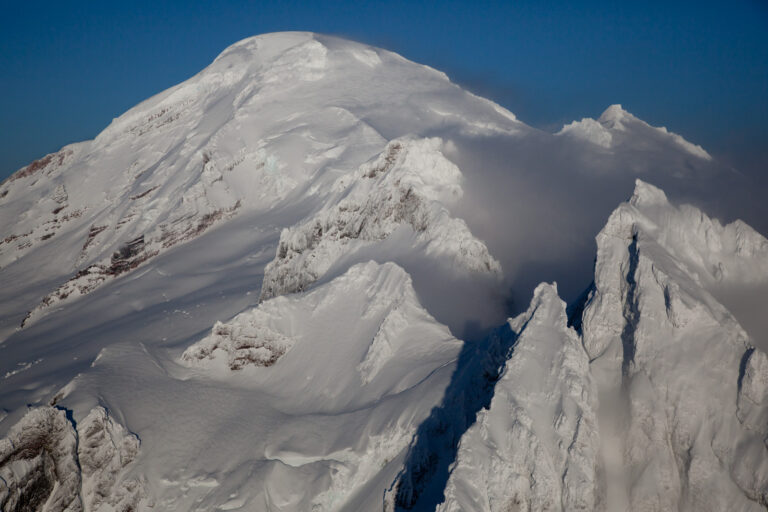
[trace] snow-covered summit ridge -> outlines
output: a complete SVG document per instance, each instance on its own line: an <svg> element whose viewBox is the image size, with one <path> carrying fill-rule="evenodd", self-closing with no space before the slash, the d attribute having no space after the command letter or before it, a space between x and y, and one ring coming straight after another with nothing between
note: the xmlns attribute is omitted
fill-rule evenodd
<svg viewBox="0 0 768 512"><path fill-rule="evenodd" d="M726 324L746 336L726 308L718 300L718 291L724 287L751 285L768 282L768 240L740 220L724 225L692 205L672 205L662 190L638 179L631 199L616 208L597 237L598 250L595 267L595 290L592 297L592 307L585 312L585 321L594 313L592 333L585 334L585 345L592 358L599 357L611 337L604 334L609 331L618 336L629 315L636 315L635 306L622 311L622 302L612 295L634 293L636 280L634 274L643 262L651 266L654 279L664 290L665 314L678 328L690 323L697 314L690 310L692 301L715 323ZM676 298L683 296L691 298L681 299L680 307L675 308ZM630 283L621 281L620 275L629 275ZM621 267L619 275L612 269ZM592 343L599 338L602 343Z"/></svg>
<svg viewBox="0 0 768 512"><path fill-rule="evenodd" d="M626 128L623 124L624 121L630 121L637 118L623 108L621 104L613 104L606 108L598 119L599 123L608 128L620 131L624 131Z"/></svg>
<svg viewBox="0 0 768 512"><path fill-rule="evenodd" d="M119 273L126 273L238 216L267 212L286 205L297 213L315 209L334 193L333 185L343 174L352 174L399 137L445 129L473 136L480 134L507 134L526 129L512 115L491 102L462 90L441 73L384 50L328 36L294 32L270 34L246 39L225 50L212 64L190 79L143 102L116 119L94 140L72 145L27 166L0 185L0 269L34 252L47 262L55 259L58 285L48 289L24 325L51 310L51 305L86 295L116 277L111 268L115 255L138 249ZM424 194L434 192L425 181Z"/></svg>
<svg viewBox="0 0 768 512"><path fill-rule="evenodd" d="M723 226L693 206L670 204L661 190L639 180L632 198L616 209L598 236L594 285L586 302L581 323L583 345L590 359L593 373L600 376L599 385L602 399L626 405L603 417L600 427L605 452L621 453L621 458L605 459L606 471L617 479L609 485L608 506L624 503L632 509L654 506L684 510L757 509L768 500L768 451L764 443L765 427L756 430L741 411L745 362L753 355L762 353L728 308L718 300L717 290L725 283L744 283L744 278L765 282L768 278L768 242L740 221ZM766 401L756 398L743 404L759 403L748 409L752 418L765 414Z"/></svg>
<svg viewBox="0 0 768 512"><path fill-rule="evenodd" d="M605 148L611 148L632 143L631 136L638 136L639 132L659 141L674 144L688 153L706 161L713 159L701 146L691 143L678 134L669 131L664 127L653 127L622 108L618 103L608 107L597 120L587 118L565 125L556 135L566 135L591 142Z"/></svg>
<svg viewBox="0 0 768 512"><path fill-rule="evenodd" d="M97 402L140 434L143 448L129 472L146 475L148 500L137 509L353 510L381 510L381 498L407 463L411 491L432 467L448 468L449 460L416 439L437 435L450 455L478 411L499 397L462 442L451 489L464 496L497 497L512 489L516 501L601 509L599 466L616 479L607 481L609 510L633 508L757 508L765 498L766 356L733 316L718 287L762 281L763 242L745 225L723 226L692 207L673 205L659 189L638 182L633 199L619 207L599 239L595 283L575 330L567 327L562 302L552 286L537 288L530 310L509 325L521 337L503 379L497 381L511 341L461 343L448 331L438 303L498 305L503 297L474 301L468 285L495 279L495 257L512 262L527 251L535 260L556 253L572 259L570 250L540 250L534 238L585 240L577 229L540 230L555 217L571 217L592 238L618 200L605 193L596 224L580 223L579 211L555 189L590 200L609 177L578 174L596 168L615 170L622 195L636 174L667 184L707 166L667 135L616 110L611 115L624 131L595 124L611 134L612 149L529 129L490 102L462 91L440 74L382 50L315 35L285 34L242 42L188 82L149 100L94 141L73 145L30 165L0 187L0 278L4 294L0 322L4 337L30 308L29 326L0 340L0 429L5 433L30 405L55 401L71 409L79 427ZM328 268L303 283L304 291L256 302L267 262L281 254L280 242L300 265L283 271ZM517 215L489 215L485 233L470 211L486 198L475 186L485 176L504 202L521 205ZM494 236L530 226L514 246L494 243ZM610 441L600 449L621 459L605 461L594 455L593 433ZM601 415L614 404L622 415L615 433ZM590 381L598 384L598 410L590 409ZM421 291L440 287L434 304ZM524 186L535 175L544 183L540 189ZM456 275L465 273L467 286L453 286ZM44 430L57 431L58 420L43 423ZM439 421L423 426L436 407Z"/></svg>
<svg viewBox="0 0 768 512"><path fill-rule="evenodd" d="M392 52L337 37L308 32L277 32L249 37L229 46L206 68L190 79L141 103L115 120L100 137L121 133L134 121L140 121L144 113L166 107L172 110L219 95L216 90L237 90L233 98L235 106L244 106L257 97L281 98L291 91L303 97L303 89L314 84L323 90L328 83L340 84L343 75L347 74L348 84L334 91L325 90L316 99L332 98L341 99L343 92L350 89L349 85L356 85L362 76L382 78L387 74L392 78L406 74L412 80L418 76L420 82L431 82L430 86L458 89L444 73L427 66L414 63ZM515 119L507 111L484 99L472 96L479 102L489 103L488 107L510 121ZM387 83L384 88L371 87L371 92L397 92ZM366 95L346 99L354 104ZM424 84L409 83L416 86L416 93Z"/></svg>

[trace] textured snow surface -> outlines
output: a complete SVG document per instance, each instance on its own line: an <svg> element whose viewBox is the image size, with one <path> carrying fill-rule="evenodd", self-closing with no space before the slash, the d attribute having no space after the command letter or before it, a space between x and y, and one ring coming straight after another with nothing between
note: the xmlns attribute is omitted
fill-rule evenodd
<svg viewBox="0 0 768 512"><path fill-rule="evenodd" d="M595 372L603 378L603 397L620 388L621 392L613 398L625 407L623 412L600 423L604 439L620 431L621 460L626 480L623 486L609 486L609 506L612 498L628 504L632 509L733 510L758 509L768 501L768 458L764 429L754 430L737 416L737 398L743 385L741 362L748 352L755 352L752 341L729 312L705 288L713 280L741 279L746 271L755 279L766 279L766 239L740 223L722 226L694 208L669 205L662 190L638 181L632 200L618 207L599 236L594 291L585 308L583 322L584 344Z"/></svg>
<svg viewBox="0 0 768 512"><path fill-rule="evenodd" d="M307 221L298 226L284 230L281 235L276 257L266 268L261 298L302 290L321 277L342 258L354 258L356 252L385 240L399 229L406 230L412 245L423 246L426 256L436 259L447 258L455 270L501 275L501 267L482 242L473 237L463 220L452 218L444 205L456 202L461 196L462 173L439 152L440 139L398 140L391 142L379 156L362 166L353 177L342 177L333 187L341 192L330 199L329 204Z"/></svg>
<svg viewBox="0 0 768 512"><path fill-rule="evenodd" d="M585 118L580 121L574 121L561 129L557 134L571 136L585 140L606 148L610 148L612 144L613 138L611 130L607 128L601 123L590 118Z"/></svg>
<svg viewBox="0 0 768 512"><path fill-rule="evenodd" d="M445 327L438 324L420 305L407 272L392 263L381 265L370 262L355 265L341 276L306 293L270 299L224 323L218 322L210 335L191 346L182 355L182 360L191 366L214 369L219 377L226 378L232 371L250 367L242 382L266 382L265 376L282 373L303 375L299 387L304 400L313 400L316 407L325 400L346 402L352 400L357 408L367 402L368 394L378 400L385 394L398 393L415 385L431 372L436 362L444 362L456 357L460 345ZM308 358L314 363L307 368Z"/></svg>
<svg viewBox="0 0 768 512"><path fill-rule="evenodd" d="M0 508L43 510L262 510L278 511L483 510L755 510L767 504L768 330L768 242L744 222L723 223L679 199L709 206L735 186L737 179L700 148L613 105L598 120L584 119L553 135L528 127L503 108L460 89L442 73L386 51L331 37L295 32L256 36L232 45L201 73L125 112L93 140L73 144L28 165L0 186ZM617 207L638 175L666 189L637 182L632 200ZM567 311L559 295L572 299L593 279L593 285ZM513 302L531 307L505 323ZM596 268L591 240L598 231Z"/></svg>
<svg viewBox="0 0 768 512"><path fill-rule="evenodd" d="M31 252L47 252L47 263L56 255L59 286L36 305L25 326L61 303L85 295L123 272L111 270L112 258L134 240L143 239L142 246L129 260L129 271L175 246L184 243L245 210L265 211L281 204L288 196L305 194L304 209L320 203L340 175L350 173L385 148L388 141L398 135L423 131L427 126L453 126L469 133L514 131L522 124L492 103L464 92L439 72L409 62L392 53L341 40L297 32L253 37L229 47L207 68L189 80L140 104L113 121L95 140L69 146L20 170L0 186L4 221L0 230L0 269ZM419 163L419 150L405 152L409 165ZM468 128L467 117L483 119L487 126ZM418 99L424 94L440 99L423 105ZM394 125L400 117L410 121Z"/></svg>

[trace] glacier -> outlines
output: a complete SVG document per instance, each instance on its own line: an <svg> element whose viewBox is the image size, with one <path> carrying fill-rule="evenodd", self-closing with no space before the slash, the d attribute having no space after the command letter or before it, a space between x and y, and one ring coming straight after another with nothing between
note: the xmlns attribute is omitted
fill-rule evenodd
<svg viewBox="0 0 768 512"><path fill-rule="evenodd" d="M321 34L286 32L250 37L227 48L202 72L126 111L92 140L69 145L24 167L0 186L0 510L230 510L319 511L442 510L764 510L768 503L768 323L768 244L765 223L734 199L747 184L706 150L665 128L654 127L617 105L551 133L527 125L506 109L459 87L445 74L384 50Z"/></svg>

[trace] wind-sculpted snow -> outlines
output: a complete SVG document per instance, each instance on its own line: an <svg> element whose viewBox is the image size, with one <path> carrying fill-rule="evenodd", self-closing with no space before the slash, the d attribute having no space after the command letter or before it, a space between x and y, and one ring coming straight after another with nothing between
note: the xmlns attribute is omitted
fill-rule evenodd
<svg viewBox="0 0 768 512"><path fill-rule="evenodd" d="M341 276L306 293L273 298L214 327L212 334L186 350L181 359L201 377L227 381L276 397L294 416L283 436L275 436L262 455L286 468L263 475L259 487L303 487L304 498L285 508L295 510L335 510L375 509L383 492L398 471L419 423L424 420L441 396L461 346L444 326L437 324L419 304L407 273L395 265L370 262L353 266ZM300 433L318 421L317 414L328 418L322 422L341 422L328 430L314 430L311 441L293 437L292 431ZM250 505L258 509L264 497L256 495Z"/></svg>
<svg viewBox="0 0 768 512"><path fill-rule="evenodd" d="M341 259L354 257L355 252L385 240L399 229L408 228L414 246L421 247L428 257L436 259L447 258L456 270L501 275L501 267L482 242L473 237L463 220L451 217L445 205L455 203L462 195L460 170L440 153L441 139L408 140L392 141L378 157L362 166L353 177L342 177L334 187L339 191L322 210L298 226L284 230L281 235L276 258L266 267L261 299L303 290L320 278Z"/></svg>
<svg viewBox="0 0 768 512"><path fill-rule="evenodd" d="M409 276L398 265L369 262L355 265L341 276L304 294L277 297L266 301L226 322L217 322L210 335L191 346L182 354L182 361L194 367L210 368L224 377L230 371L253 367L255 371L249 374L258 381L264 372L301 373L304 377L300 385L307 398L316 394L318 399L357 403L372 393L378 398L384 393L397 393L415 384L429 372L423 364L455 352L458 346L446 328L437 324L420 306ZM308 360L314 361L313 368L304 367ZM335 331L338 325L345 325L344 331ZM223 367L229 371L222 374L217 371ZM356 388L358 393L350 395L349 390Z"/></svg>
<svg viewBox="0 0 768 512"><path fill-rule="evenodd" d="M42 276L59 279L57 285L38 296L39 305L28 308L34 318L65 298L70 301L92 291L105 275L96 267L109 267L109 257L130 241L144 236L149 259L200 236L208 227L247 212L266 212L288 206L287 219L311 211L328 199L335 181L381 152L390 139L443 127L471 135L486 133L513 133L525 126L502 108L462 90L437 71L410 62L390 52L332 38L297 32L250 38L228 48L206 69L183 83L145 101L118 118L93 140L71 145L24 168L0 185L0 270L29 254L57 265ZM464 260L487 257L476 244L462 247ZM452 244L464 244L466 227L452 219L459 237ZM404 206L416 208L414 197ZM292 226L293 220L278 227ZM425 103L420 97L435 99Z"/></svg>
<svg viewBox="0 0 768 512"><path fill-rule="evenodd" d="M123 472L137 457L140 445L138 437L128 431L111 417L103 407L96 407L82 420L77 424L78 444L78 461L82 474L82 486L81 495L85 503L85 511L110 510L136 510L140 501L145 497L145 482L140 479L124 478Z"/></svg>
<svg viewBox="0 0 768 512"><path fill-rule="evenodd" d="M598 121L590 118L585 118L580 121L574 121L569 124L564 126L558 133L558 135L566 135L585 140L602 147L610 148L613 141L613 136L610 130Z"/></svg>
<svg viewBox="0 0 768 512"><path fill-rule="evenodd" d="M554 288L541 284L527 313L511 322L519 335L487 411L479 412L477 421L462 438L439 510L762 510L768 503L767 395L768 359L724 307L706 289L714 283L751 277L758 280L766 279L766 240L741 222L723 226L691 206L671 206L662 191L638 180L632 200L618 207L599 235L594 284L571 312L571 321L580 333L566 327L565 309Z"/></svg>
<svg viewBox="0 0 768 512"><path fill-rule="evenodd" d="M140 481L123 479L121 473L136 457L139 447L138 439L112 420L103 408L96 407L75 428L65 410L44 406L29 411L0 442L0 508L4 511L40 510L45 512L135 510L142 497L143 485Z"/></svg>
<svg viewBox="0 0 768 512"><path fill-rule="evenodd" d="M761 434L764 439L768 438L768 356L762 351L751 348L744 353L741 361L738 388L737 415L742 424L747 428Z"/></svg>
<svg viewBox="0 0 768 512"><path fill-rule="evenodd" d="M265 311L267 307L262 307L240 314L228 323L217 322L213 328L211 335L186 350L182 356L184 360L192 363L215 359L218 354L227 354L227 365L230 370L239 370L248 365L261 366L272 366L293 344L293 340L267 327L269 323L274 317Z"/></svg>
<svg viewBox="0 0 768 512"><path fill-rule="evenodd" d="M0 491L0 506L5 510L25 510L80 511L84 509L80 492L82 481L77 462L77 442L76 433L66 417L65 411L48 407L31 410L9 433L0 443L0 469L3 487Z"/></svg>
<svg viewBox="0 0 768 512"><path fill-rule="evenodd" d="M540 285L527 312L511 321L513 330L519 333L513 352L496 386L489 408L479 413L477 421L461 439L457 457L445 491L445 503L437 509L441 511L574 510L594 511L602 509L602 487L599 454L600 446L597 419L597 389L589 368L589 361L578 335L566 325L565 303L558 297L556 286Z"/></svg>
<svg viewBox="0 0 768 512"><path fill-rule="evenodd" d="M626 323L621 319L627 312L625 301L620 297L635 294L635 286L629 286L636 281L637 261L633 266L631 256L643 242L640 238L652 240L653 271L664 289L665 310L671 322L678 328L698 320L696 309L702 307L715 321L733 323L733 318L712 294L723 286L768 282L768 240L740 220L724 226L691 205L672 206L661 190L638 180L633 198L615 210L598 236L598 251L596 263L595 282L600 300L594 302L594 308L584 316L592 322L593 330L585 336L585 345L592 358L598 357ZM692 306L692 299L683 298L692 293L701 306ZM627 243L638 239L636 244ZM667 266L675 270L666 270Z"/></svg>

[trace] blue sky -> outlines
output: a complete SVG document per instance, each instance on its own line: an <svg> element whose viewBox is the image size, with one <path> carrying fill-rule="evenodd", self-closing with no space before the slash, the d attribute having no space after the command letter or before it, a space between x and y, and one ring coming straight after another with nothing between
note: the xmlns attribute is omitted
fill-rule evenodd
<svg viewBox="0 0 768 512"><path fill-rule="evenodd" d="M611 103L622 103L626 109L654 125L664 125L730 163L749 172L768 172L768 3L764 0L735 0L728 2L532 2L438 2L244 1L222 2L195 0L165 2L136 0L131 2L18 2L5 4L0 30L0 179L34 159L71 142L92 138L117 116L140 101L197 73L228 45L249 35L284 30L306 30L334 34L393 50L410 59L444 70L454 81L509 108L525 123L555 131L564 121L597 116Z"/></svg>

